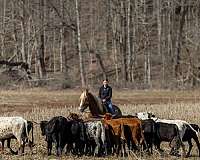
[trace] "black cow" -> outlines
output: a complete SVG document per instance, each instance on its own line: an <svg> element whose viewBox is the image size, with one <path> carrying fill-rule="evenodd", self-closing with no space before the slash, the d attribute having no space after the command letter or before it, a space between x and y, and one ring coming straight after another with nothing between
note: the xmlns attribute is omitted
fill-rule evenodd
<svg viewBox="0 0 200 160"><path fill-rule="evenodd" d="M57 156L60 156L62 153L62 151L66 144L67 140L71 135L68 135L70 128L69 124L66 118L61 116L57 116L59 117L54 117L49 121L41 121L40 124L41 131L43 136L46 136L47 146L48 151L48 155L51 155L52 148L52 144L53 142L56 143Z"/></svg>
<svg viewBox="0 0 200 160"><path fill-rule="evenodd" d="M152 155L153 151L153 144L155 144L156 136L156 122L154 120L150 119L145 119L147 120L142 120L142 127L144 134L144 136L146 144L144 144L144 148L145 150L147 146L147 150L148 152L150 148L150 152Z"/></svg>
<svg viewBox="0 0 200 160"><path fill-rule="evenodd" d="M69 122L71 127L69 133L71 136L68 142L68 146L67 148L69 152L71 148L72 153L78 155L79 155L79 156L84 154L84 149L86 142L86 134L85 123L84 125L83 121L75 120L70 120Z"/></svg>
<svg viewBox="0 0 200 160"><path fill-rule="evenodd" d="M2 139L0 140L2 144L2 150L4 150L4 146L6 139L7 141L7 147L11 150L9 151L13 154L16 154L17 156L18 152L19 151L16 151L12 150L11 145L10 147L11 139L16 139L16 137L14 135L10 138ZM31 140L28 144L30 148L34 146L34 142L33 129L33 123L31 121L27 121L27 128L28 134L29 134L32 129L31 136L32 134L32 142ZM22 134L22 139L26 139L28 135L27 136L26 133L26 129L24 126ZM23 149L24 151L24 148Z"/></svg>
<svg viewBox="0 0 200 160"><path fill-rule="evenodd" d="M197 134L196 133L200 131L200 129L198 125L194 124L190 124L194 130L191 129L191 127L187 126L187 128L183 137L183 140L184 142L187 141L189 145L189 149L186 156L188 156L186 157L190 156L191 150L193 146L191 140L194 139L194 141L195 141L199 151L199 158L200 156L200 145Z"/></svg>
<svg viewBox="0 0 200 160"><path fill-rule="evenodd" d="M177 125L173 124L164 123L160 122L157 122L156 125L156 134L155 145L159 151L164 151L162 150L161 150L160 145L162 141L169 142L170 142L171 151L170 152L171 155L179 156L178 154L178 150L180 147L180 145L183 145L181 140L180 138L179 131Z"/></svg>
<svg viewBox="0 0 200 160"><path fill-rule="evenodd" d="M42 133L43 136L46 136L47 146L48 151L48 155L51 155L52 147L52 143L56 143L57 156L60 156L66 144L68 144L68 149L73 149L73 143L75 143L75 152L83 152L83 148L85 147L80 147L85 143L81 143L84 142L84 127L83 123L71 120L67 120L65 117L59 116L58 117L54 117L49 121L41 121L40 126Z"/></svg>

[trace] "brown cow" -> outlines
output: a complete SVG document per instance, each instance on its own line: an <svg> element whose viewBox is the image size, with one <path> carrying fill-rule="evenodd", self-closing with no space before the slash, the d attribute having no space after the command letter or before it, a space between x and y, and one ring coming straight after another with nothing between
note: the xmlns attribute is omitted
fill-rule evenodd
<svg viewBox="0 0 200 160"><path fill-rule="evenodd" d="M107 112L104 116L104 123L107 125L109 125L113 128L114 134L119 136L123 146L124 153L126 153L125 150L124 141L125 139L128 144L130 141L134 141L133 142L137 147L141 145L144 141L144 135L142 129L142 125L141 121L137 118L126 118L112 119L112 115L108 113ZM118 150L117 154L119 151L120 143L118 143ZM130 132L128 134L127 131L127 127ZM119 138L118 141L116 142L119 142Z"/></svg>
<svg viewBox="0 0 200 160"><path fill-rule="evenodd" d="M108 145L109 147L114 149L116 154L119 155L119 152L122 151L123 150L125 154L125 143L124 128L123 128L124 126L116 119L106 119L106 116L104 120L103 121L103 122L105 126L107 137ZM123 146L122 150L121 149L122 145Z"/></svg>

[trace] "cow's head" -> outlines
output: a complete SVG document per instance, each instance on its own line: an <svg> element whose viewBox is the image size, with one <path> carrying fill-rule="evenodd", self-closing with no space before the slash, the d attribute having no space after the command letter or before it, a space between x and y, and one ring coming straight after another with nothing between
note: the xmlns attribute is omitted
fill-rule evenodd
<svg viewBox="0 0 200 160"><path fill-rule="evenodd" d="M40 123L40 127L42 134L43 137L45 134L45 127L48 121L41 121Z"/></svg>
<svg viewBox="0 0 200 160"><path fill-rule="evenodd" d="M154 115L150 112L138 112L140 113L136 113L136 116L140 119L142 120L149 119L153 117L155 117L155 115Z"/></svg>
<svg viewBox="0 0 200 160"><path fill-rule="evenodd" d="M106 115L105 113L103 117L104 119L105 120L111 120L112 118L112 114L108 113L106 113Z"/></svg>
<svg viewBox="0 0 200 160"><path fill-rule="evenodd" d="M190 124L193 129L197 132L200 132L200 128L197 124L191 123L193 124Z"/></svg>
<svg viewBox="0 0 200 160"><path fill-rule="evenodd" d="M80 119L78 114L74 113L70 113L68 117L70 119L78 121Z"/></svg>

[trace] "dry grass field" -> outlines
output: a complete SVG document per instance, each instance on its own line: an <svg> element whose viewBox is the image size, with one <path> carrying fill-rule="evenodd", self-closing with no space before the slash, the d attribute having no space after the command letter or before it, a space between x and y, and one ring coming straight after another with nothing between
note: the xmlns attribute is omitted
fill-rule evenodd
<svg viewBox="0 0 200 160"><path fill-rule="evenodd" d="M124 90L120 91L118 90L113 92L113 102L119 106L124 114L134 114L135 112L148 111L153 112L157 116L161 118L176 119L180 119L188 121L194 123L200 124L200 91L137 91ZM33 120L39 122L42 120L48 120L52 117L57 115L61 115L66 116L71 112L78 112L77 108L81 91L79 90L69 90L55 91L40 89L31 89L27 90L20 90L10 91L0 90L0 116L22 116L28 120ZM36 145L33 150L33 154L31 155L27 146L25 149L25 156L18 156L12 155L7 149L0 155L0 159L22 159L26 160L31 159L37 160L35 159L56 159L55 155L48 157L47 155L46 144L40 132L39 126L35 124L34 127L34 133L35 141ZM183 159L181 158L173 157L168 155L170 149L167 144L168 143L163 143L162 147L164 148L165 152L163 155L159 155L155 150L153 155L149 156L145 154L142 157L139 153L135 155L134 152L128 156L128 159L144 159L151 160L153 159L158 160L162 159L166 160ZM188 158L188 160L199 159L196 145L195 143L192 152L192 157ZM91 157L82 157L80 158L72 156L64 156L60 159L91 159ZM105 158L96 158L99 159L117 159L117 157L107 157ZM12 144L14 148L15 143L13 139ZM55 154L55 151L52 152ZM96 92L92 91L94 93Z"/></svg>

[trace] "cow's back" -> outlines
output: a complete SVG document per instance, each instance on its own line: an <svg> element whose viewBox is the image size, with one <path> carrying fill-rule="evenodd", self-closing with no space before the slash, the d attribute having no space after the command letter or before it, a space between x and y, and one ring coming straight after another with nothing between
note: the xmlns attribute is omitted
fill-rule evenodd
<svg viewBox="0 0 200 160"><path fill-rule="evenodd" d="M17 138L18 137L19 137L23 130L25 122L27 121L21 117L0 117L0 139L5 139L10 138L14 136Z"/></svg>
<svg viewBox="0 0 200 160"><path fill-rule="evenodd" d="M158 138L162 141L167 141L167 142L171 141L174 137L179 137L179 132L178 128L176 124L170 124L161 122L157 122L156 125L157 134Z"/></svg>

